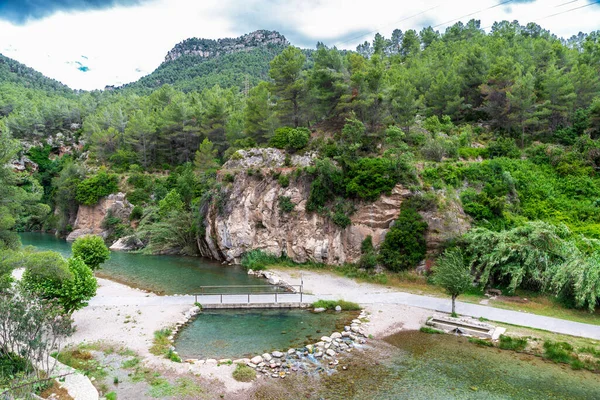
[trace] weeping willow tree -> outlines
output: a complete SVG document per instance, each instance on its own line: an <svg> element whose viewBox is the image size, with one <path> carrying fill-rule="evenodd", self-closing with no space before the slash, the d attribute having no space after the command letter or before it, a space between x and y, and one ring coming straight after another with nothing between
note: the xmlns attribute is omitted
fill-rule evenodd
<svg viewBox="0 0 600 400"><path fill-rule="evenodd" d="M585 238L575 235L564 225L558 226L539 221L526 223L513 229L497 232L482 228L476 228L465 235L466 250L470 257L470 265L476 276L476 280L482 287L496 285L505 285L511 294L519 287L569 297L577 307L587 307L593 312L600 298L600 241Z"/></svg>

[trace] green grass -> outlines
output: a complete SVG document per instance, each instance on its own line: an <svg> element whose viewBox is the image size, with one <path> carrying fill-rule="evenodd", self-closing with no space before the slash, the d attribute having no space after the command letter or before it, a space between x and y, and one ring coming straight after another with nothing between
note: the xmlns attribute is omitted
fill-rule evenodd
<svg viewBox="0 0 600 400"><path fill-rule="evenodd" d="M171 343L168 338L172 333L172 329L163 329L154 332L154 336L153 343L149 350L152 354L157 355L166 355L169 351Z"/></svg>
<svg viewBox="0 0 600 400"><path fill-rule="evenodd" d="M106 400L117 400L117 394L114 392L110 392L105 395Z"/></svg>
<svg viewBox="0 0 600 400"><path fill-rule="evenodd" d="M544 357L557 363L561 363L570 364L573 360L577 358L573 353L574 349L572 345L566 342L559 342L545 341L543 346L544 348Z"/></svg>
<svg viewBox="0 0 600 400"><path fill-rule="evenodd" d="M140 359L136 357L123 361L121 365L122 368L125 369L130 369L134 368L140 364Z"/></svg>
<svg viewBox="0 0 600 400"><path fill-rule="evenodd" d="M491 341L473 337L471 337L470 339L469 337L469 342L480 346L488 347L492 347L494 346L492 342Z"/></svg>
<svg viewBox="0 0 600 400"><path fill-rule="evenodd" d="M518 352L522 352L526 347L528 342L526 338L518 338L504 335L500 335L498 347L504 350L512 350Z"/></svg>
<svg viewBox="0 0 600 400"><path fill-rule="evenodd" d="M311 304L311 308L324 308L327 310L334 310L339 305L343 311L356 311L361 310L361 306L356 303L343 300L319 300Z"/></svg>
<svg viewBox="0 0 600 400"><path fill-rule="evenodd" d="M97 380L100 380L106 377L108 373L98 361L94 359L90 351L77 348L73 349L65 349L56 355L57 360L81 372L86 376L93 377Z"/></svg>
<svg viewBox="0 0 600 400"><path fill-rule="evenodd" d="M244 364L237 364L236 368L233 372L232 375L235 380L242 382L248 382L253 381L256 377L256 371Z"/></svg>
<svg viewBox="0 0 600 400"><path fill-rule="evenodd" d="M443 334L444 332L440 330L425 326L419 329L420 331L421 332L429 334Z"/></svg>

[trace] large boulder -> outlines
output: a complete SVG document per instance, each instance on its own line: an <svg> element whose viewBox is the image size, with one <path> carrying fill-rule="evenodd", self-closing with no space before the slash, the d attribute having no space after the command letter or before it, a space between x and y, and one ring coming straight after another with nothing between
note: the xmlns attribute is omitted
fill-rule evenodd
<svg viewBox="0 0 600 400"><path fill-rule="evenodd" d="M109 211L115 217L120 218L123 222L128 221L129 217L134 206L126 200L124 193L113 194L101 199L96 205L90 206L80 205L78 211L76 220L74 225L74 229L67 237L67 241L73 241L82 236L87 235L97 235L106 238L108 231L102 227L102 223Z"/></svg>

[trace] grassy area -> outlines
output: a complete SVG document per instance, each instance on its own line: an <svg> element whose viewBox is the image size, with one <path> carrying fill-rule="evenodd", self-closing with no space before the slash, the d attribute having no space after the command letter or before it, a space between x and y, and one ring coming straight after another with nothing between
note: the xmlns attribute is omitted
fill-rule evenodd
<svg viewBox="0 0 600 400"><path fill-rule="evenodd" d="M233 372L232 375L235 380L242 382L248 382L253 381L256 377L256 371L244 364L237 364L236 368Z"/></svg>
<svg viewBox="0 0 600 400"><path fill-rule="evenodd" d="M356 303L343 300L319 300L311 304L311 308L323 308L327 310L335 310L336 306L340 306L343 311L357 311L361 310L360 305Z"/></svg>
<svg viewBox="0 0 600 400"><path fill-rule="evenodd" d="M595 325L600 325L600 308L593 313L583 309L568 308L561 304L554 298L538 293L522 291L517 291L515 296L502 296L495 300L488 299L481 289L474 287L471 291L460 296L458 300L464 302L478 304L483 300L489 300L487 306L518 311ZM336 266L312 263L304 264L296 264L288 260L280 261L269 266L274 269L279 268L283 269L292 268L303 270L332 273L361 282L383 285L389 288L395 288L408 293L438 297L448 297L442 288L428 282L428 278L411 271L406 271L398 273L386 272L374 274L359 269L352 265L346 265Z"/></svg>
<svg viewBox="0 0 600 400"><path fill-rule="evenodd" d="M104 367L96 360L94 358L90 351L78 348L68 348L70 349L65 349L59 353L54 355L59 361L83 373L84 375L95 378L97 380L101 380L107 376L107 372Z"/></svg>
<svg viewBox="0 0 600 400"><path fill-rule="evenodd" d="M162 355L174 362L182 362L181 358L171 348L172 345L170 340L168 339L172 333L172 329L163 329L154 332L154 336L153 343L149 350L152 354L157 355Z"/></svg>

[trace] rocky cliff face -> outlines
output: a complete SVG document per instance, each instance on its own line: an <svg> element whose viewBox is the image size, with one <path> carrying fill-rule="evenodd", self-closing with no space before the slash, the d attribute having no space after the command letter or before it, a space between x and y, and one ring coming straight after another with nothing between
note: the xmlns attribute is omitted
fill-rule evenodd
<svg viewBox="0 0 600 400"><path fill-rule="evenodd" d="M244 51L249 51L256 48L270 45L281 46L286 46L290 44L285 37L277 32L264 30L259 30L236 38L228 38L215 40L192 38L179 43L169 52L165 58L165 62L173 61L182 56L187 55L193 55L205 58L211 58L221 55Z"/></svg>
<svg viewBox="0 0 600 400"><path fill-rule="evenodd" d="M223 194L219 207L215 203L209 208L205 224L205 233L197 242L203 256L229 262L238 262L244 253L253 249L260 249L278 256L286 255L297 262L312 261L333 264L358 261L361 243L370 234L373 239L373 243L376 247L380 245L391 225L400 213L403 201L412 196L412 192L398 184L389 195L383 196L375 203L357 203L357 210L351 218L352 224L345 229L335 225L331 220L316 213L307 212L305 208L310 190L310 179L305 176L290 179L289 187L284 188L267 171L274 170L283 174L290 174L293 168L285 168L275 161L268 165L264 165L262 176L248 176L244 170L238 170L234 180ZM430 228L427 238L430 250L434 250L446 238L464 231L469 227L468 219L455 199L446 199L443 211L431 211L422 213ZM284 214L279 207L279 196L288 196L295 205L294 210ZM263 159L268 160L278 159L276 155L270 154L278 150L269 149ZM241 163L237 160L226 164L224 169ZM258 157L250 166L259 167ZM242 165L247 166L248 158Z"/></svg>
<svg viewBox="0 0 600 400"><path fill-rule="evenodd" d="M104 219L109 212L114 216L127 221L134 206L126 200L123 193L117 194L112 194L100 200L97 205L91 206L80 205L78 211L76 220L74 225L74 229L67 237L66 241L74 241L79 237L87 234L98 235L105 238L108 232L101 226Z"/></svg>

